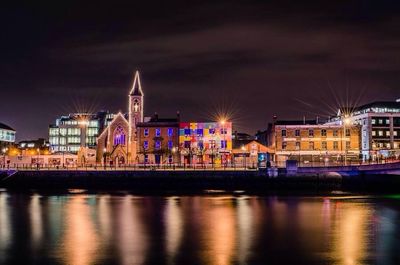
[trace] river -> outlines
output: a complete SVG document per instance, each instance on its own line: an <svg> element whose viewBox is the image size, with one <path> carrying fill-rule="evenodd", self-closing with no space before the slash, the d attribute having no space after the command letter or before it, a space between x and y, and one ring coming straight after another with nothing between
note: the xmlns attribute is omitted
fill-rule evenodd
<svg viewBox="0 0 400 265"><path fill-rule="evenodd" d="M91 194L74 190L66 194L14 193L2 190L0 194L0 264L67 264L78 265L101 264L183 264L187 265L204 264L216 265L239 264L281 264L302 265L327 264L348 265L371 264L400 264L400 196L371 196L348 194L341 194L310 196L253 196L242 194L207 194L188 196L140 196L124 192L110 194L104 193Z"/></svg>

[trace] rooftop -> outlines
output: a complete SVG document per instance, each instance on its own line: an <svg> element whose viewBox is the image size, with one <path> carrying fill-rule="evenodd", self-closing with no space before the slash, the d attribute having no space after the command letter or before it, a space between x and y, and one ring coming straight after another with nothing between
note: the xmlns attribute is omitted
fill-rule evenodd
<svg viewBox="0 0 400 265"><path fill-rule="evenodd" d="M3 123L0 123L0 129L8 130L16 132L15 131L15 130L9 126Z"/></svg>

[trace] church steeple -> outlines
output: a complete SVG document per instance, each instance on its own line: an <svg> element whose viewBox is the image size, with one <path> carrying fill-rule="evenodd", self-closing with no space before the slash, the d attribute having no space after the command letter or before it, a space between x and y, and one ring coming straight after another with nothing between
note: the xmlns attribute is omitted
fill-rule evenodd
<svg viewBox="0 0 400 265"><path fill-rule="evenodd" d="M135 73L134 80L132 88L130 92L130 96L144 96L141 86L139 71L137 70Z"/></svg>

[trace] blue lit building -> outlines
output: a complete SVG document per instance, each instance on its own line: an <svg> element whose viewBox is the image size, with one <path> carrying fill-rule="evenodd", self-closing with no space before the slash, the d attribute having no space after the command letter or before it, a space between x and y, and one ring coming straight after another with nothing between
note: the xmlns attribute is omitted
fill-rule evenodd
<svg viewBox="0 0 400 265"><path fill-rule="evenodd" d="M0 147L6 146L11 144L15 143L15 138L16 132L14 129L7 125L2 123L0 123Z"/></svg>

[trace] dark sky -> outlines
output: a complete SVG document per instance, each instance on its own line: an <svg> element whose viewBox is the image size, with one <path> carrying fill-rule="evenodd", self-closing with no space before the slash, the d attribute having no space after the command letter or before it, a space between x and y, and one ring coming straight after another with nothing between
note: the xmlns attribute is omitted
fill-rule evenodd
<svg viewBox="0 0 400 265"><path fill-rule="evenodd" d="M133 73L138 68L141 72L143 88L146 96L145 111L148 116L156 111L162 116L173 116L179 109L184 120L200 120L213 119L214 113L229 112L237 130L253 133L258 129L263 129L274 114L281 118L297 118L333 115L336 108L341 104L355 105L374 100L394 100L400 97L400 0L360 1L343 0L327 1L176 1L136 1L78 2L60 1L35 1L31 3L1 4L0 11L1 38L0 77L1 100L0 107L0 120L16 128L18 139L47 137L47 127L59 115L77 111L107 109L111 111L127 110L126 96L132 83Z"/></svg>

